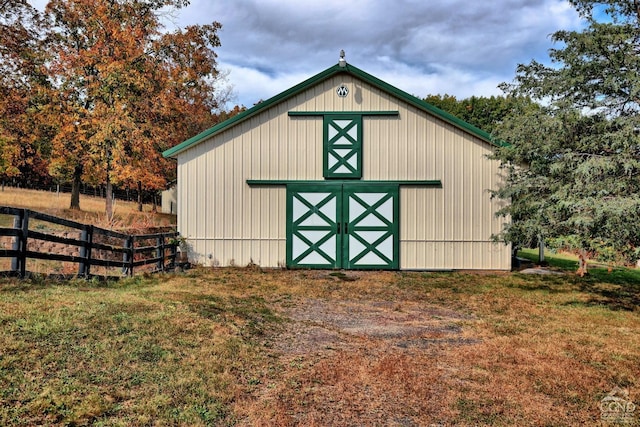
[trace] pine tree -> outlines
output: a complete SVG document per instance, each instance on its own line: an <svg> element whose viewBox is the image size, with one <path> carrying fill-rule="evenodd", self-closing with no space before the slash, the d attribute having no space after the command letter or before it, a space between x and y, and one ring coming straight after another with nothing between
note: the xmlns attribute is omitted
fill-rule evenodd
<svg viewBox="0 0 640 427"><path fill-rule="evenodd" d="M552 37L559 47L550 51L551 65L545 65L536 61L518 66L515 81L503 87L511 96L528 96L540 103L540 109L521 105L497 128L496 137L508 142L511 146L497 149L495 157L503 161L505 176L504 185L494 195L510 200L511 204L500 213L513 219L501 237L517 244L532 245L540 236L553 245L583 250L602 259L612 261L635 262L640 255L640 0L612 1L571 0L572 4L584 19L587 26L581 31L557 31Z"/></svg>

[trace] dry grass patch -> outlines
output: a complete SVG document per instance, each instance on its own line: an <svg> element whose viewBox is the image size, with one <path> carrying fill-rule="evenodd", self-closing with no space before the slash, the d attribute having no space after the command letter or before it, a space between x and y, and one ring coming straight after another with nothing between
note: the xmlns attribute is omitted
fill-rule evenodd
<svg viewBox="0 0 640 427"><path fill-rule="evenodd" d="M318 273L307 273L315 278L312 294L324 294L319 308L318 299L294 298L281 311L294 320L276 341L280 346L275 347L285 368L279 378L268 383L246 410L246 425L262 425L267 422L283 425L443 425L585 425L598 423L600 415L599 401L616 386L628 388L636 400L640 357L640 340L629 332L640 325L637 310L621 310L616 295L605 296L598 290L615 284L591 283L572 277L530 277L515 275L433 274L405 273L351 273L357 280L343 283L327 280L318 284ZM637 285L621 293L631 298L638 293ZM396 312L401 306L420 307L419 311ZM397 331L401 323L406 334L401 340Z"/></svg>
<svg viewBox="0 0 640 427"><path fill-rule="evenodd" d="M70 194L6 187L4 191L0 191L0 206L8 206L20 208L25 208L72 220L83 223L92 224L103 228L124 229L140 229L175 225L175 215L171 215L151 212L152 205L143 205L143 212L139 212L137 203L119 200L115 200L113 220L107 221L105 214L105 202L104 198L80 194L80 203L81 211L68 209L70 202ZM12 217L0 215L0 227L12 227Z"/></svg>

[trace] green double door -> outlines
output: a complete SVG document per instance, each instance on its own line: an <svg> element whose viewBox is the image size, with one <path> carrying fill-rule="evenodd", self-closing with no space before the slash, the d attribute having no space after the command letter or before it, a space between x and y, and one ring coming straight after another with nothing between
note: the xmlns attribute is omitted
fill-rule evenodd
<svg viewBox="0 0 640 427"><path fill-rule="evenodd" d="M321 182L308 184L288 184L287 189L287 263L288 267L363 269L398 269L398 228L399 194L397 185L364 183L334 182Z"/></svg>

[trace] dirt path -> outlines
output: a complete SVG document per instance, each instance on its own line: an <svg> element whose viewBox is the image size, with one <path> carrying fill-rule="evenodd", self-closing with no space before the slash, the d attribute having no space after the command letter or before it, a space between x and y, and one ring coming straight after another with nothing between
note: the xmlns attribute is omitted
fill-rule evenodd
<svg viewBox="0 0 640 427"><path fill-rule="evenodd" d="M464 334L464 323L476 321L473 317L440 307L406 301L381 301L298 299L276 308L281 315L290 320L272 342L272 354L285 369L265 380L251 405L252 420L245 420L245 425L262 425L264 421L271 425L361 425L404 426L435 425L432 414L437 412L443 392L440 388L449 368L439 364L440 355L449 349L464 345L473 345L477 340ZM259 412L264 418L256 417Z"/></svg>
<svg viewBox="0 0 640 427"><path fill-rule="evenodd" d="M283 314L292 321L276 341L276 348L289 355L309 354L353 348L363 339L377 341L380 347L411 348L426 348L435 344L462 344L469 343L469 339L461 337L461 321L473 319L466 315L442 308L413 302L331 301L313 299L300 300L294 307L281 309Z"/></svg>

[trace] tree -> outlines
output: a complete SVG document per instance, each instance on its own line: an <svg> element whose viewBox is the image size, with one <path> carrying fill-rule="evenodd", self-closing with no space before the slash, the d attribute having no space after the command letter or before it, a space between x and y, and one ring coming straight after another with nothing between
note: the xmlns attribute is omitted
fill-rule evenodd
<svg viewBox="0 0 640 427"><path fill-rule="evenodd" d="M55 83L51 113L58 115L58 131L53 140L53 151L50 171L53 175L73 181L71 207L79 209L79 183L106 184L105 210L108 217L112 216L112 188L113 184L157 190L164 187L168 177L174 174L172 164L160 155L164 149L210 126L216 120L212 110L217 107L216 86L218 74L213 48L220 45L217 35L220 24L193 26L167 34L161 32L160 14L167 8L181 8L189 3L185 0L51 0L45 9L51 18L48 49L52 55L48 65L49 79Z"/></svg>
<svg viewBox="0 0 640 427"><path fill-rule="evenodd" d="M557 31L551 38L561 46L550 51L551 65L545 65L534 60L530 64L518 66L515 81L503 87L510 96L529 96L541 103L541 108L519 108L497 128L496 137L509 142L511 146L497 149L495 157L503 162L506 182L494 195L511 200L511 204L501 212L513 220L500 236L506 240L529 245L540 236L553 244L586 251L602 259L633 262L640 257L640 71L640 0L613 1L571 0L573 5L585 20L586 26L583 31Z"/></svg>
<svg viewBox="0 0 640 427"><path fill-rule="evenodd" d="M524 103L533 103L528 98L504 96L478 97L474 96L465 99L459 100L454 96L446 94L444 95L429 95L423 100L430 104L439 108L491 134L497 125L501 123L504 117L510 113L517 105Z"/></svg>
<svg viewBox="0 0 640 427"><path fill-rule="evenodd" d="M41 70L46 58L41 49L42 35L40 30L43 22L37 11L24 0L0 0L0 177L18 179L26 184L47 179L48 173L49 140L53 130L46 121L40 120L42 108L48 101L46 94L47 80Z"/></svg>

